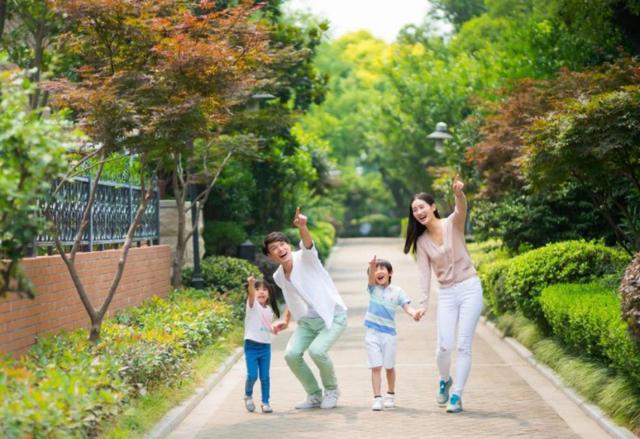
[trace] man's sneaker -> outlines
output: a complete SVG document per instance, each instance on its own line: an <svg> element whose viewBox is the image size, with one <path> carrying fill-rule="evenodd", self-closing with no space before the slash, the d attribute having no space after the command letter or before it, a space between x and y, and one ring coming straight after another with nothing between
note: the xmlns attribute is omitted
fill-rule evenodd
<svg viewBox="0 0 640 439"><path fill-rule="evenodd" d="M450 399L447 405L446 411L449 413L457 413L462 411L462 405L460 396L454 393L455 394L452 394Z"/></svg>
<svg viewBox="0 0 640 439"><path fill-rule="evenodd" d="M333 390L325 390L325 394L322 400L321 404L321 408L326 409L331 409L336 407L338 398L341 395L338 389Z"/></svg>
<svg viewBox="0 0 640 439"><path fill-rule="evenodd" d="M451 387L453 382L451 377L446 381L441 379L439 382L439 391L437 397L437 403L440 405L445 405L449 399L449 391Z"/></svg>
<svg viewBox="0 0 640 439"><path fill-rule="evenodd" d="M250 412L254 412L255 408L255 405L251 396L246 396L244 397L245 405L246 409Z"/></svg>
<svg viewBox="0 0 640 439"><path fill-rule="evenodd" d="M374 411L382 411L384 406L382 397L377 396L379 397L374 397L374 398L371 409Z"/></svg>
<svg viewBox="0 0 640 439"><path fill-rule="evenodd" d="M262 404L261 407L263 413L272 413L273 411L273 410L269 404Z"/></svg>
<svg viewBox="0 0 640 439"><path fill-rule="evenodd" d="M395 396L396 395L387 393L384 398L384 408L394 408L395 406Z"/></svg>
<svg viewBox="0 0 640 439"><path fill-rule="evenodd" d="M294 407L297 409L306 409L317 408L321 406L322 398L320 394L315 394L313 395L308 395L306 400L299 404Z"/></svg>

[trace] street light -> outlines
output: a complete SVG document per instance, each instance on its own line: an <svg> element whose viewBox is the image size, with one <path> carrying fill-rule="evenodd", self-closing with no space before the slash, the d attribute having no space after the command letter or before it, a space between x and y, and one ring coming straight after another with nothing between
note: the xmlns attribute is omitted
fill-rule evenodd
<svg viewBox="0 0 640 439"><path fill-rule="evenodd" d="M251 105L250 107L252 111L256 111L259 110L261 101L266 101L277 98L273 95L269 93L263 92L259 92L254 94L251 97Z"/></svg>
<svg viewBox="0 0 640 439"><path fill-rule="evenodd" d="M427 136L428 139L435 139L435 149L437 153L442 154L444 150L444 141L454 137L448 133L447 124L443 122L438 122L434 132Z"/></svg>

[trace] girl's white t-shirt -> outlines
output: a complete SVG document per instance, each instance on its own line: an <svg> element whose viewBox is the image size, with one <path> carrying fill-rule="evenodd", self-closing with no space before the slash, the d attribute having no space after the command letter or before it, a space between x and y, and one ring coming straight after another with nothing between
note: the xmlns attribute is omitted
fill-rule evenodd
<svg viewBox="0 0 640 439"><path fill-rule="evenodd" d="M271 340L273 312L270 306L262 306L258 301L254 299L253 308L249 304L249 299L246 303L246 307L244 327L244 339L246 339L261 343L271 344Z"/></svg>

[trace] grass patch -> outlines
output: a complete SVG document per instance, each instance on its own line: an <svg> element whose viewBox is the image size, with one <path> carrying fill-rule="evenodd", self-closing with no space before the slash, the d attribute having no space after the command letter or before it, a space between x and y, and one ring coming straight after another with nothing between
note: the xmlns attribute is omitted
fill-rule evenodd
<svg viewBox="0 0 640 439"><path fill-rule="evenodd" d="M231 331L226 338L202 350L193 360L190 364L191 369L187 379L172 385L163 385L150 391L131 402L125 410L117 417L117 421L98 436L103 439L121 439L140 438L154 427L157 422L171 409L193 394L196 388L203 383L205 379L215 371L235 348L241 345L243 337L242 325L240 325Z"/></svg>
<svg viewBox="0 0 640 439"><path fill-rule="evenodd" d="M580 395L598 406L610 417L618 423L632 430L636 435L640 434L640 389L634 386L630 380L624 376L619 374L601 362L574 354L559 341L553 338L545 338L542 332L535 323L520 314L507 313L500 316L496 321L496 325L505 335L513 337L533 352L537 360L551 368L570 386Z"/></svg>

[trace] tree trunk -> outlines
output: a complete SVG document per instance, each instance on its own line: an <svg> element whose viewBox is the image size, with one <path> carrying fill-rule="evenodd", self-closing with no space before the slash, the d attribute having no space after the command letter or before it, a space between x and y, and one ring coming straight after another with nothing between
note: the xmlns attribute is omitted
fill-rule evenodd
<svg viewBox="0 0 640 439"><path fill-rule="evenodd" d="M7 4L6 0L0 0L0 38L2 38L4 30L6 20L7 10Z"/></svg>
<svg viewBox="0 0 640 439"><path fill-rule="evenodd" d="M103 316L96 316L95 319L92 318L90 330L90 334L89 339L92 343L96 343L99 341L100 337L101 326L103 318Z"/></svg>

